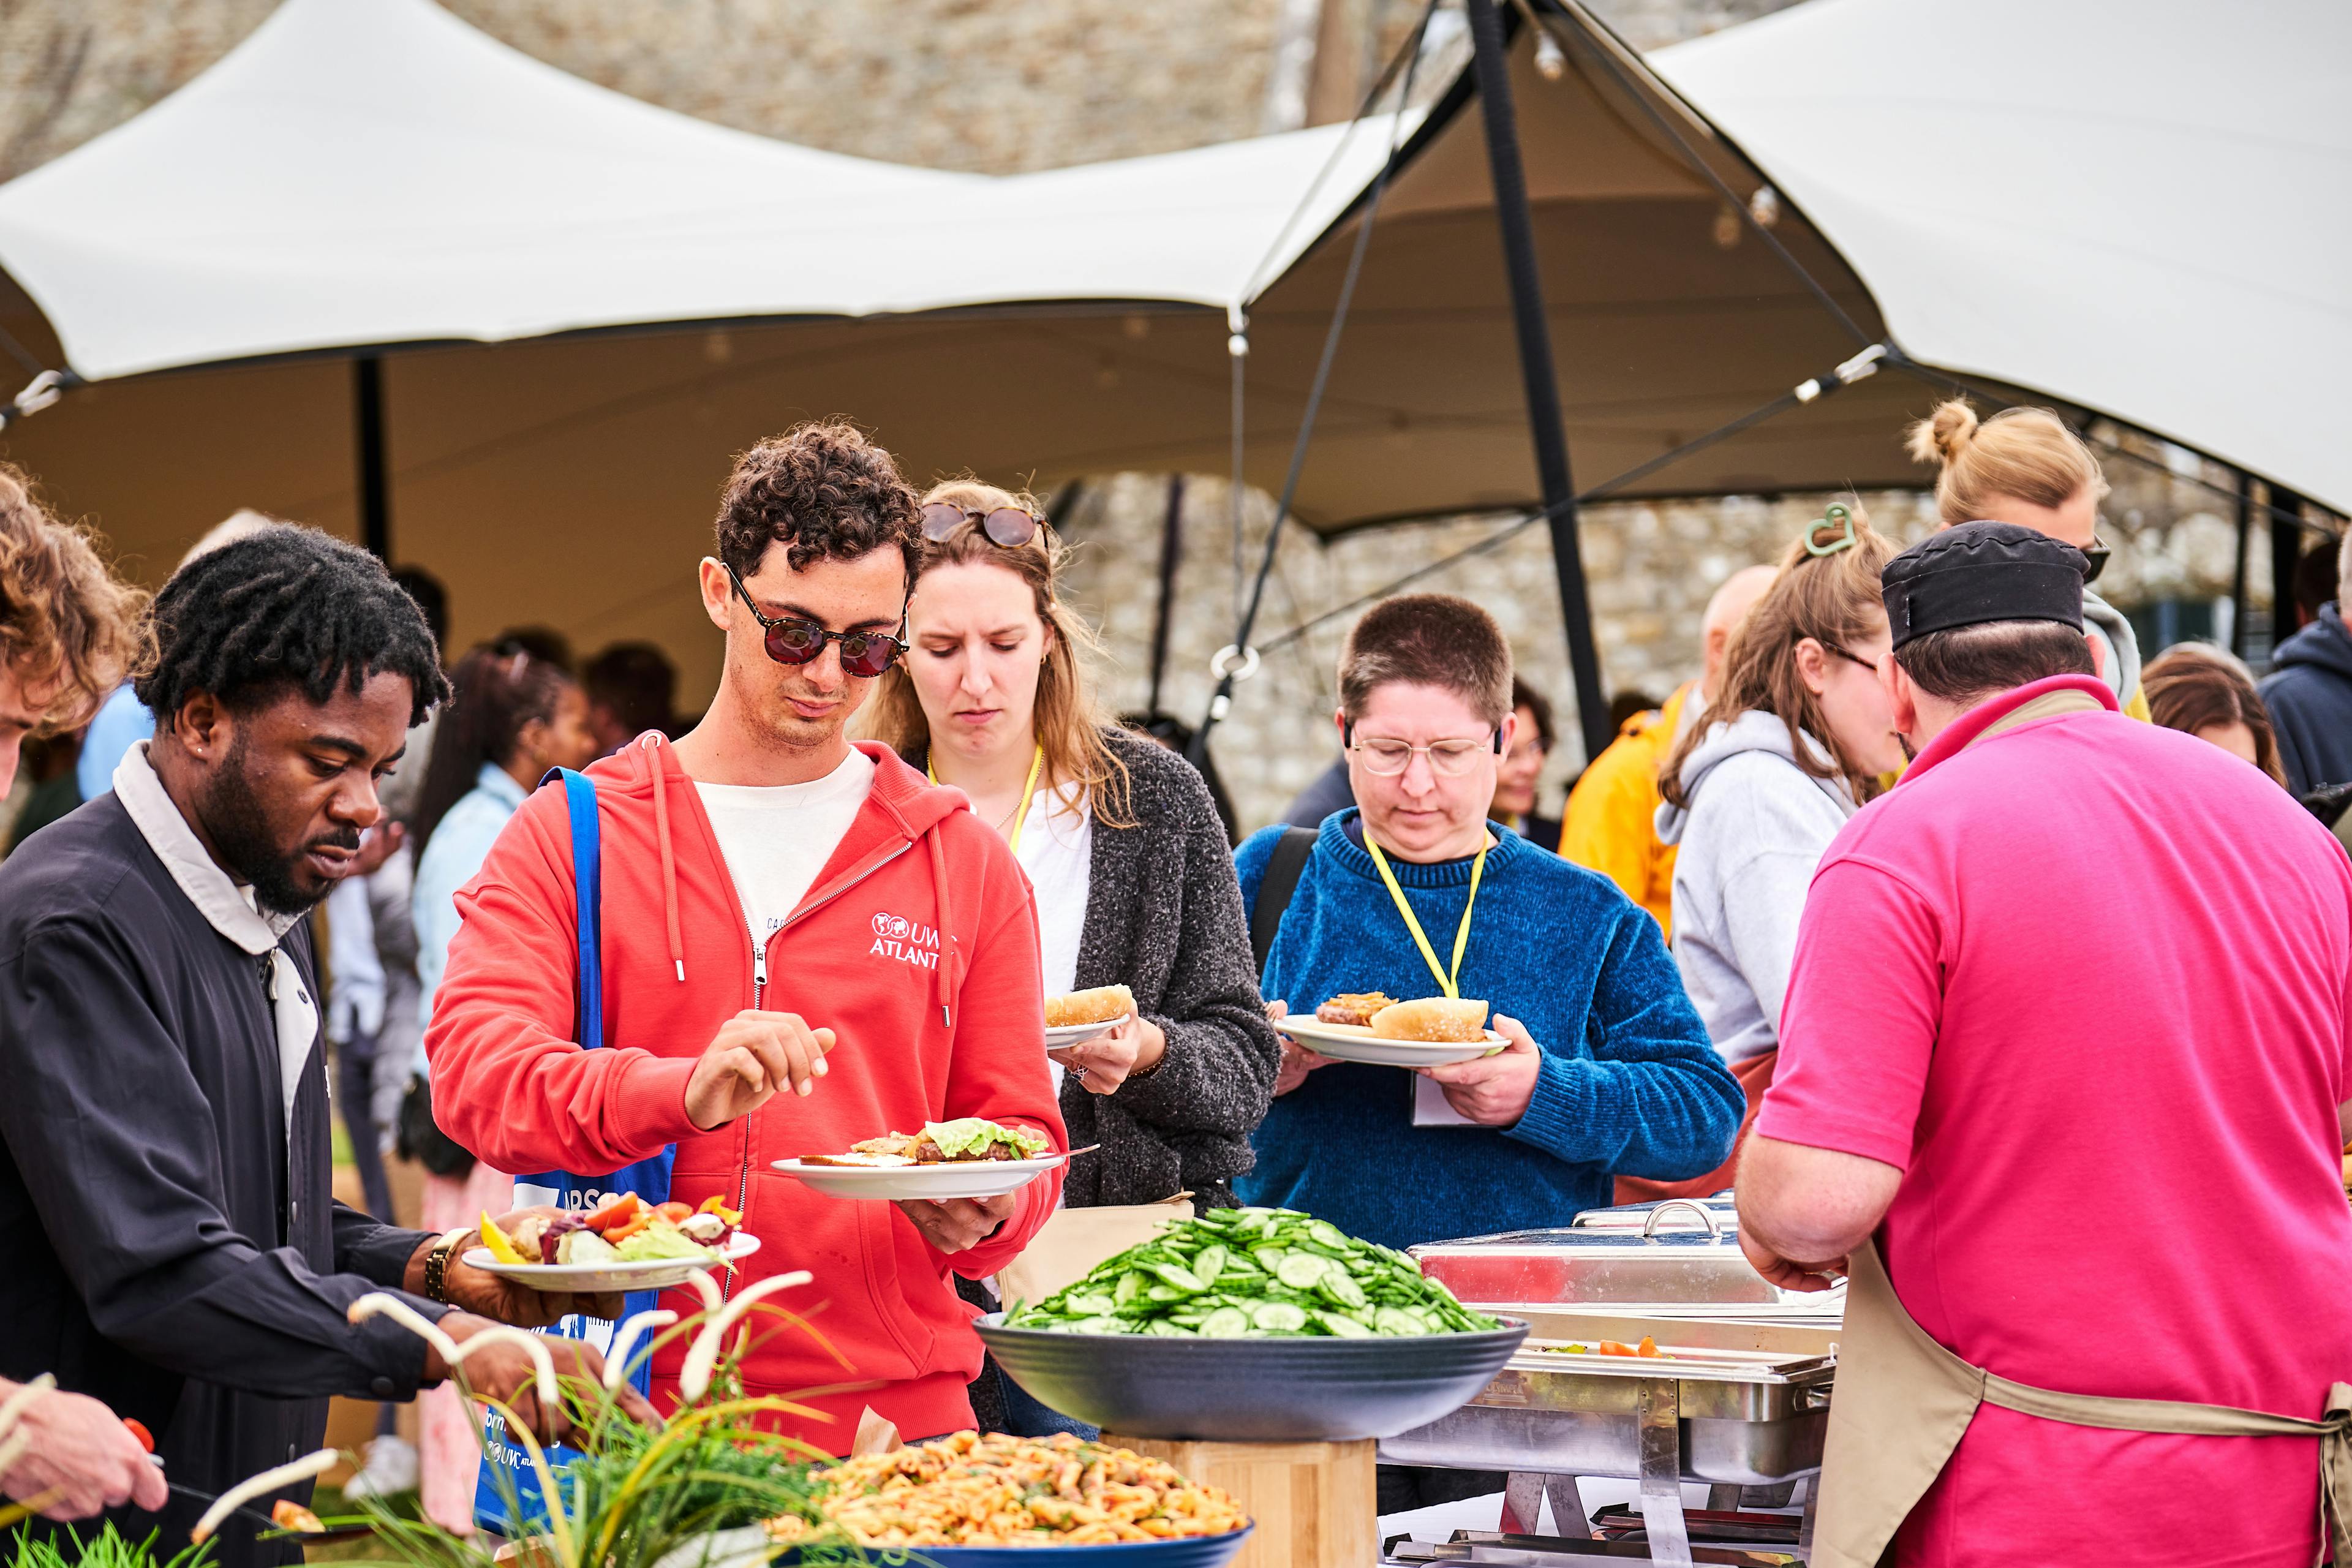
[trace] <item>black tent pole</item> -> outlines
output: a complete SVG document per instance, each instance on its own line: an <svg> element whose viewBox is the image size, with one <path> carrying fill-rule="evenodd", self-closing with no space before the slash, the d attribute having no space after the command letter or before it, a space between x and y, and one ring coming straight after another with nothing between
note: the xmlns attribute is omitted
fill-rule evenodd
<svg viewBox="0 0 2352 1568"><path fill-rule="evenodd" d="M1475 80L1481 102L1498 227L1509 280L1529 418L1561 602L1566 639L1586 758L1597 756L1612 739L1600 674L1579 539L1568 448L1536 256L1523 165L1517 134L1502 21L1494 0L1466 0Z"/></svg>
<svg viewBox="0 0 2352 1568"><path fill-rule="evenodd" d="M2236 471L2237 500L2235 522L2235 546L2231 594L2231 626L2229 651L2242 659L2247 647L2247 620L2251 534L2252 520L2252 479L2242 468Z"/></svg>
<svg viewBox="0 0 2352 1568"><path fill-rule="evenodd" d="M358 510L362 546L388 563L390 555L390 499L384 429L381 359L373 355L362 355L353 361L358 479Z"/></svg>
<svg viewBox="0 0 2352 1568"><path fill-rule="evenodd" d="M1185 485L1185 476L1180 472L1170 475L1160 548L1157 606L1151 649L1148 714L1155 720L1162 713L1163 679L1171 636L1173 598L1181 551L1181 519Z"/></svg>
<svg viewBox="0 0 2352 1568"><path fill-rule="evenodd" d="M2273 484L2268 488L2272 509L2270 531L2272 548L2273 611L2273 649L2297 630L2298 610L2294 592L2295 569L2303 552L2302 498Z"/></svg>

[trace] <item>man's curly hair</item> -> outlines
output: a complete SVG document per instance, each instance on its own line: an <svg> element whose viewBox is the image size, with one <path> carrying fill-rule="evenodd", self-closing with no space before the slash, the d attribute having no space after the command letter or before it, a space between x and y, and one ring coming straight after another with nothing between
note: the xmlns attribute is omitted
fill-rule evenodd
<svg viewBox="0 0 2352 1568"><path fill-rule="evenodd" d="M739 457L723 492L715 529L719 559L747 578L757 570L771 542L785 543L790 568L797 573L819 559L855 561L878 549L895 547L901 552L910 584L918 568L921 545L917 499L889 453L845 421L808 423L762 441Z"/></svg>
<svg viewBox="0 0 2352 1568"><path fill-rule="evenodd" d="M294 689L319 704L330 700L339 685L356 695L374 675L404 676L413 686L412 727L449 693L436 642L421 610L373 554L313 529L276 523L185 563L157 595L153 606L158 648L153 668L137 681L137 696L161 721L177 713L193 694L204 691L236 711L249 712Z"/></svg>
<svg viewBox="0 0 2352 1568"><path fill-rule="evenodd" d="M15 466L0 461L0 666L9 668L25 686L47 696L44 727L67 730L86 721L121 680L136 673L151 652L144 591L115 579L85 531L59 521L38 499L30 478Z"/></svg>

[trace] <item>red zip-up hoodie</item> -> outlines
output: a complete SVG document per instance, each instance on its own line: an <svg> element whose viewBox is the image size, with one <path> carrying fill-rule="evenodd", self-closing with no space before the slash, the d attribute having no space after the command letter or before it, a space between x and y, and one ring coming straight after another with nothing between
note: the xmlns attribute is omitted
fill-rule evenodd
<svg viewBox="0 0 2352 1568"><path fill-rule="evenodd" d="M1017 862L956 791L932 786L885 747L860 744L877 764L869 797L799 907L761 950L754 947L733 883L693 783L660 735L650 732L590 769L600 806L604 1049L574 1044L577 906L564 792L541 788L517 813L457 902L462 917L427 1032L436 1120L459 1142L502 1171L606 1173L677 1144L673 1196L693 1204L719 1194L761 1241L740 1280L806 1268L814 1284L771 1299L814 1317L838 1361L801 1331L762 1328L744 1366L747 1392L770 1395L869 1381L885 1386L806 1399L832 1418L785 1428L833 1454L846 1453L867 1404L914 1440L971 1425L965 1388L983 1353L949 1274L982 1278L1013 1258L1055 1207L1059 1172L1021 1189L1016 1212L986 1243L951 1258L936 1251L892 1204L826 1198L770 1168L773 1159L845 1150L856 1141L960 1116L1027 1124L1067 1148L1044 1051L1041 969L1034 903ZM779 1094L751 1115L706 1134L687 1119L683 1095L695 1061L725 1021L748 1007L795 1013L839 1037L812 1095ZM656 1393L673 1384L683 1346L675 1342L655 1360ZM682 1290L664 1300L684 1318L698 1306Z"/></svg>

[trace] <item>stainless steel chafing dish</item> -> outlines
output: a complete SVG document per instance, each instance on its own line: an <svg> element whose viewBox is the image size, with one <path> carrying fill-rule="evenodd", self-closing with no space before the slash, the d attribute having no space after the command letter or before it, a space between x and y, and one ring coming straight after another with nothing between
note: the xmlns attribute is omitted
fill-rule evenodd
<svg viewBox="0 0 2352 1568"><path fill-rule="evenodd" d="M1726 1231L1738 1228L1737 1210L1733 1196L1728 1191L1704 1198L1676 1198L1580 1211L1572 1221L1574 1228L1648 1233L1656 1229Z"/></svg>
<svg viewBox="0 0 2352 1568"><path fill-rule="evenodd" d="M1737 1507L1744 1488L1770 1489L1785 1503L1789 1483L1820 1468L1835 1363L1834 1331L1815 1326L1570 1312L1537 1313L1531 1338L1472 1403L1437 1421L1380 1443L1380 1458L1388 1462L1511 1471L1514 1510L1524 1521L1535 1519L1533 1499L1549 1493L1556 1519L1584 1514L1573 1477L1637 1479L1652 1562L1676 1564L1693 1562L1679 1489L1685 1480L1708 1483L1717 1506ZM1663 1353L1654 1359L1570 1352L1570 1343L1594 1348L1602 1338L1634 1343L1654 1336Z"/></svg>

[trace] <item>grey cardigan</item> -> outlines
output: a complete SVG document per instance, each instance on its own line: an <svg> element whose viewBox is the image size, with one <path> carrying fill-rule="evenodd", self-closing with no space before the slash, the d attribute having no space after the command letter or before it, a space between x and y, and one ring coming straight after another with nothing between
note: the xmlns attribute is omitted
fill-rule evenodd
<svg viewBox="0 0 2352 1568"><path fill-rule="evenodd" d="M1105 1097L1091 1093L1066 1074L1059 1100L1073 1148L1100 1142L1101 1152L1070 1163L1065 1201L1074 1206L1149 1203L1190 1189L1199 1208L1233 1205L1232 1181L1255 1163L1248 1138L1267 1113L1280 1058L1278 1038L1265 1016L1230 846L1205 782L1186 761L1148 738L1106 727L1106 737L1130 776L1129 828L1112 827L1098 808L1094 819L1088 900L1074 983L1081 989L1122 983L1131 987L1140 1012L1165 1031L1167 1050L1157 1068Z"/></svg>
<svg viewBox="0 0 2352 1568"><path fill-rule="evenodd" d="M1236 1204L1230 1184L1255 1163L1249 1138L1269 1110L1280 1042L1265 1016L1231 849L1207 785L1192 764L1149 738L1107 725L1102 733L1130 778L1126 829L1094 816L1088 897L1074 983L1079 990L1123 983L1167 1038L1167 1050L1155 1070L1100 1097L1065 1074L1059 1101L1073 1148L1099 1142L1100 1151L1070 1163L1064 1198L1071 1207L1150 1203L1190 1190L1199 1209Z"/></svg>

